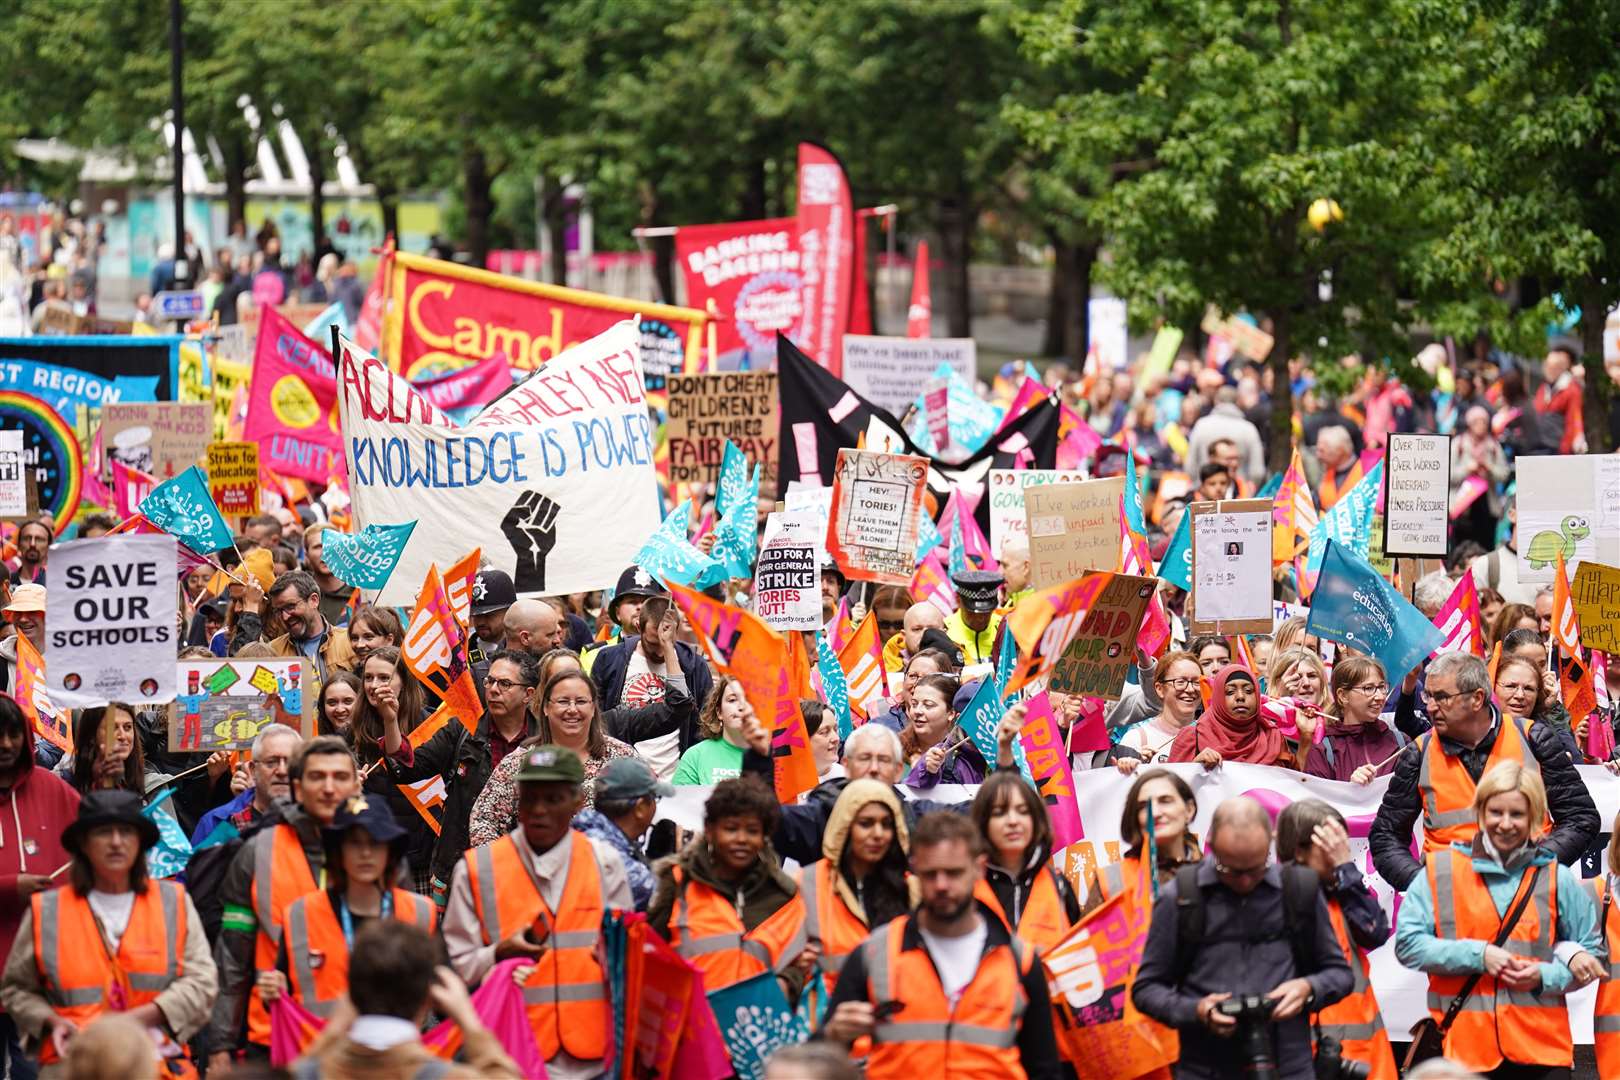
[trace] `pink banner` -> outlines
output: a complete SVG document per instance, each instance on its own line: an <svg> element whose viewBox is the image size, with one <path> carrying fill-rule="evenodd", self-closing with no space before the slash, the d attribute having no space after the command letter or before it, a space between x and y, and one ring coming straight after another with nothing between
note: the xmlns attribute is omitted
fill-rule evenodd
<svg viewBox="0 0 1620 1080"><path fill-rule="evenodd" d="M854 276L854 211L851 191L841 162L826 148L807 142L799 144L796 224L803 279L802 314L797 333L789 333L795 344L835 375L842 375L842 339L849 326Z"/></svg>
<svg viewBox="0 0 1620 1080"><path fill-rule="evenodd" d="M1026 719L1019 738L1024 751L1029 774L1048 809L1054 831L1054 849L1060 849L1085 837L1076 800L1072 772L1062 733L1053 714L1047 694L1043 692L1028 699Z"/></svg>
<svg viewBox="0 0 1620 1080"><path fill-rule="evenodd" d="M121 519L130 517L158 483L156 476L128 466L114 457L112 463L113 508Z"/></svg>
<svg viewBox="0 0 1620 1080"><path fill-rule="evenodd" d="M470 366L418 381L413 381L413 386L434 405L447 413L484 406L512 387L510 368L503 355L497 354Z"/></svg>
<svg viewBox="0 0 1620 1080"><path fill-rule="evenodd" d="M1489 482L1479 475L1470 475L1464 479L1451 503L1449 517L1454 520L1461 518L1474 503L1489 490Z"/></svg>
<svg viewBox="0 0 1620 1080"><path fill-rule="evenodd" d="M764 220L680 227L675 236L676 257L686 281L688 307L715 311L714 334L720 370L735 370L746 355L752 357L750 368L762 371L775 356L775 335L779 332L794 334L805 313L803 298L804 279L799 248L798 224L792 217Z"/></svg>
<svg viewBox="0 0 1620 1080"><path fill-rule="evenodd" d="M261 467L279 475L323 483L342 468L342 440L339 433L336 397L336 368L328 351L271 308L262 313L250 388L251 395L242 438L259 444Z"/></svg>

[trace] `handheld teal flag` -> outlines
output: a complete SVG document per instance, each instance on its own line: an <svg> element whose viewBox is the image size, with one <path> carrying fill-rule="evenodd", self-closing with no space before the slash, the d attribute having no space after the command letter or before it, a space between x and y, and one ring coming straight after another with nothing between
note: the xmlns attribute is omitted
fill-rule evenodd
<svg viewBox="0 0 1620 1080"><path fill-rule="evenodd" d="M763 466L756 466L750 479L746 455L728 439L725 447L716 498L716 513L720 516L715 531L714 558L724 569L724 574L717 578L710 571L711 584L726 577L737 578L751 578L757 551L757 505Z"/></svg>
<svg viewBox="0 0 1620 1080"><path fill-rule="evenodd" d="M1126 477L1124 501L1126 519L1130 530L1140 535L1147 535L1142 500L1142 492L1134 455L1127 447L1126 454Z"/></svg>
<svg viewBox="0 0 1620 1080"><path fill-rule="evenodd" d="M355 588L382 589L401 558L416 522L408 522L400 525L368 525L358 534L346 533L336 529L326 529L322 535L322 556L331 571L340 581Z"/></svg>
<svg viewBox="0 0 1620 1080"><path fill-rule="evenodd" d="M200 467L194 466L156 486L138 506L139 513L154 525L176 537L187 547L198 553L208 554L233 546L233 535L210 493L207 478Z"/></svg>
<svg viewBox="0 0 1620 1080"><path fill-rule="evenodd" d="M830 646L826 632L817 632L817 664L821 680L823 693L829 706L838 717L840 739L847 739L853 730L853 723L850 709L847 677Z"/></svg>
<svg viewBox="0 0 1620 1080"><path fill-rule="evenodd" d="M1372 521L1383 482L1383 460L1378 460L1363 478L1324 513L1310 535L1305 568L1308 578L1320 573L1325 551L1330 540L1336 542L1364 559L1369 553Z"/></svg>
<svg viewBox="0 0 1620 1080"><path fill-rule="evenodd" d="M1445 634L1393 588L1366 560L1336 541L1327 541L1307 623L1307 633L1343 643L1377 658L1384 666L1389 682L1397 682L1444 643Z"/></svg>
<svg viewBox="0 0 1620 1080"><path fill-rule="evenodd" d="M726 569L720 562L692 544L686 531L690 520L690 500L685 500L670 514L648 539L636 556L634 563L663 582L704 588L726 578Z"/></svg>
<svg viewBox="0 0 1620 1080"><path fill-rule="evenodd" d="M954 576L968 570L962 523L962 515L960 511L952 517L951 537L948 555L948 568L950 575Z"/></svg>
<svg viewBox="0 0 1620 1080"><path fill-rule="evenodd" d="M1191 575L1190 512L1183 511L1177 528L1156 571L1158 577L1186 591L1191 592Z"/></svg>

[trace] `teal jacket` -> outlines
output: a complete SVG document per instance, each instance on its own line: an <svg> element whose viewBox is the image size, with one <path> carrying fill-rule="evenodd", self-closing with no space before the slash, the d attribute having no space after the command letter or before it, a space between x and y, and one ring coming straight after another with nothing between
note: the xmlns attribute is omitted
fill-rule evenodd
<svg viewBox="0 0 1620 1080"><path fill-rule="evenodd" d="M1473 854L1472 866L1486 884L1499 915L1504 915L1517 893L1524 874L1533 866L1548 864L1557 875L1557 952L1564 957L1573 957L1572 945L1603 960L1608 953L1598 923L1598 910L1592 895L1569 868L1557 863L1551 852L1539 849L1529 862L1510 871L1476 849L1473 842L1453 844L1451 849ZM1401 901L1396 930L1396 957L1404 967L1441 975L1465 975L1483 972L1485 940L1440 938L1436 935L1434 907L1427 872L1416 875ZM1541 964L1542 991L1562 995L1569 987L1572 977L1564 960Z"/></svg>

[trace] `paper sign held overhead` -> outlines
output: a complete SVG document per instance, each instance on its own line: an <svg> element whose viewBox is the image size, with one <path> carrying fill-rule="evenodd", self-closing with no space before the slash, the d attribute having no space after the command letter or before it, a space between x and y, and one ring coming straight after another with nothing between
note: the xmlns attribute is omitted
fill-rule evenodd
<svg viewBox="0 0 1620 1080"><path fill-rule="evenodd" d="M212 751L248 747L268 723L283 723L301 732L306 739L314 735L315 700L320 688L316 667L302 657L241 660L193 660L170 663L176 689L169 717L169 750L174 751Z"/></svg>
<svg viewBox="0 0 1620 1080"><path fill-rule="evenodd" d="M1572 575L1571 596L1579 622L1581 645L1607 653L1620 653L1620 568L1587 561Z"/></svg>
<svg viewBox="0 0 1620 1080"><path fill-rule="evenodd" d="M249 516L259 513L259 445L254 442L217 442L207 446L207 462L211 493L221 512L228 516Z"/></svg>
<svg viewBox="0 0 1620 1080"><path fill-rule="evenodd" d="M1383 552L1384 556L1444 557L1449 551L1449 517L1451 436L1390 433L1386 449L1386 502L1384 514Z"/></svg>
<svg viewBox="0 0 1620 1080"><path fill-rule="evenodd" d="M49 555L50 586L46 598L46 668L52 701L59 706L79 708L116 701L138 706L162 703L172 699L177 611L177 546L173 535L150 534L101 537L52 545Z"/></svg>
<svg viewBox="0 0 1620 1080"><path fill-rule="evenodd" d="M1157 586L1156 578L1113 574L1093 600L1075 636L1058 660L1049 677L1048 687L1052 690L1114 700L1121 696L1129 668L1134 663L1137 638L1145 612Z"/></svg>
<svg viewBox="0 0 1620 1080"><path fill-rule="evenodd" d="M1193 503L1189 508L1192 545L1191 633L1271 633L1273 617L1271 577L1271 499Z"/></svg>
<svg viewBox="0 0 1620 1080"><path fill-rule="evenodd" d="M838 454L827 543L828 552L850 579L908 586L915 568L918 527L927 483L928 460L922 457L843 449Z"/></svg>
<svg viewBox="0 0 1620 1080"><path fill-rule="evenodd" d="M1009 539L1028 539L1028 526L1025 510L1025 492L1027 488L1062 483L1076 483L1089 479L1085 470L1034 470L992 469L989 474L990 516L990 540L993 552L999 557Z"/></svg>
<svg viewBox="0 0 1620 1080"><path fill-rule="evenodd" d="M1562 553L1568 572L1572 574L1587 560L1620 567L1620 455L1521 456L1515 460L1519 581L1528 584L1551 583L1558 554Z"/></svg>
<svg viewBox="0 0 1620 1080"><path fill-rule="evenodd" d="M940 364L945 362L959 376L971 385L976 378L976 341L971 338L918 339L850 334L844 337L844 379L856 393L898 417L903 415L915 399L918 387L930 379Z"/></svg>
<svg viewBox="0 0 1620 1080"><path fill-rule="evenodd" d="M1031 553L1031 585L1037 589L1051 588L1095 570L1110 571L1119 564L1120 516L1125 478L1120 476L1074 483L1059 483L1026 488L1023 495Z"/></svg>
<svg viewBox="0 0 1620 1080"><path fill-rule="evenodd" d="M28 486L25 465L23 432L19 430L0 431L0 519L20 518L28 515L30 511Z"/></svg>
<svg viewBox="0 0 1620 1080"><path fill-rule="evenodd" d="M793 512L772 513L768 518L755 572L754 611L766 624L779 631L812 631L820 628L822 621L820 578L825 529L820 516L812 509Z"/></svg>

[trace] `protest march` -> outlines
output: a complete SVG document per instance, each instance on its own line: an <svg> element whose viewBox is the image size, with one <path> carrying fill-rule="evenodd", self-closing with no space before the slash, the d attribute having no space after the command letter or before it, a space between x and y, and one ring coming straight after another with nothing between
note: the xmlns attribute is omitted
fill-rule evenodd
<svg viewBox="0 0 1620 1080"><path fill-rule="evenodd" d="M989 1080L1620 1077L1620 459L1620 336L1571 336L1597 291L1528 300L1515 327L1425 328L1351 352L1235 288L1194 291L1194 314L1097 291L1053 230L1052 349L1007 351L959 330L936 336L928 243L851 183L862 162L808 140L760 174L751 219L652 225L661 195L646 183L633 240L672 275L645 288L591 246L581 185L537 177L528 222L566 249L466 254L395 207L386 231L354 207L401 192L302 169L310 196L342 191L340 251L318 221L293 266L267 114L238 103L255 141L163 128L181 175L248 152L261 159L204 251L176 180L173 229L127 321L97 315L99 265L153 205L115 229L33 215L23 243L0 181L0 1078L521 1077L560 1080ZM1314 197L1269 231L1274 245L1331 246L1348 223L1336 200ZM478 147L456 222L482 212L517 169ZM1288 286L1324 305L1361 270L1349 248ZM1124 278L1152 279L1123 228L1089 256ZM962 230L942 280L965 303L972 229ZM1492 286L1505 304L1556 286L1529 275ZM1063 291L1076 290L1086 332L1065 345ZM1056 137L1013 108L1006 122L1049 151ZM1220 201L1187 194L1187 217L1220 217ZM1171 168L1164 146L1115 172ZM1003 274L998 307L1022 304L1018 274ZM531 255L556 273L507 272Z"/></svg>

